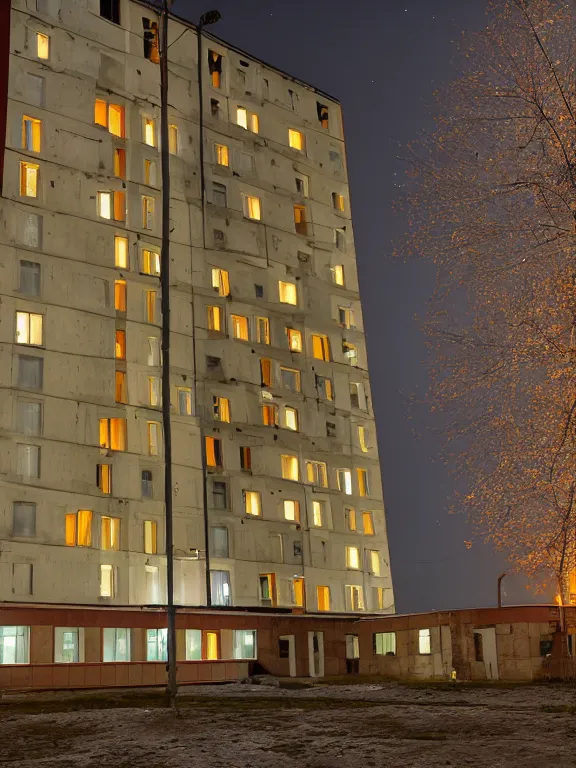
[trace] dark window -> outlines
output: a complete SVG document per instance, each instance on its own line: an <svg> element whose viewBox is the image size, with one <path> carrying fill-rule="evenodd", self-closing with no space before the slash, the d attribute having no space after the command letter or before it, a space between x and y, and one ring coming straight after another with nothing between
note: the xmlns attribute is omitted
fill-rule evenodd
<svg viewBox="0 0 576 768"><path fill-rule="evenodd" d="M254 285L255 289L255 292L256 298L263 298L264 294L264 290L263 285L256 284Z"/></svg>
<svg viewBox="0 0 576 768"><path fill-rule="evenodd" d="M337 437L336 423L326 422L326 424L327 436L332 437Z"/></svg>
<svg viewBox="0 0 576 768"><path fill-rule="evenodd" d="M220 102L216 99L211 98L210 102L211 106L211 112L212 116L218 117L219 115L220 106Z"/></svg>
<svg viewBox="0 0 576 768"><path fill-rule="evenodd" d="M483 639L481 633L474 632L474 642L475 660L480 662L484 661L483 650Z"/></svg>
<svg viewBox="0 0 576 768"><path fill-rule="evenodd" d="M36 296L40 296L40 290L41 268L39 263L22 260L20 263L20 274L19 291L25 295Z"/></svg>
<svg viewBox="0 0 576 768"><path fill-rule="evenodd" d="M243 446L240 449L240 457L241 469L246 470L251 470L251 448Z"/></svg>
<svg viewBox="0 0 576 768"><path fill-rule="evenodd" d="M212 485L213 503L214 508L223 509L227 508L227 486L225 482L219 481L214 481Z"/></svg>
<svg viewBox="0 0 576 768"><path fill-rule="evenodd" d="M290 642L288 639L280 638L278 642L279 654L279 658L289 658Z"/></svg>
<svg viewBox="0 0 576 768"><path fill-rule="evenodd" d="M144 17L142 18L143 30L143 35L144 57L156 63L159 63L159 49L158 26L156 22L151 22L149 18Z"/></svg>
<svg viewBox="0 0 576 768"><path fill-rule="evenodd" d="M229 549L228 530L227 528L218 526L211 528L211 544L212 554L214 557L229 558Z"/></svg>
<svg viewBox="0 0 576 768"><path fill-rule="evenodd" d="M212 356L206 356L206 365L208 370L215 370L221 366L221 358Z"/></svg>
<svg viewBox="0 0 576 768"><path fill-rule="evenodd" d="M18 387L25 389L31 389L38 390L42 389L43 383L43 358L18 355Z"/></svg>
<svg viewBox="0 0 576 768"><path fill-rule="evenodd" d="M328 129L329 127L329 116L328 107L325 105L317 101L317 111L318 119L320 123L323 128Z"/></svg>
<svg viewBox="0 0 576 768"><path fill-rule="evenodd" d="M214 240L216 245L223 245L225 241L225 239L224 232L220 230L214 229L213 232Z"/></svg>
<svg viewBox="0 0 576 768"><path fill-rule="evenodd" d="M153 476L152 471L148 470L143 470L141 474L142 496L146 498L151 498L153 495Z"/></svg>
<svg viewBox="0 0 576 768"><path fill-rule="evenodd" d="M24 502L13 502L13 536L18 537L34 537L36 533L36 504Z"/></svg>
<svg viewBox="0 0 576 768"><path fill-rule="evenodd" d="M540 657L548 657L552 655L553 640L549 639L540 639Z"/></svg>
<svg viewBox="0 0 576 768"><path fill-rule="evenodd" d="M100 0L100 16L109 20L116 24L120 24L120 0Z"/></svg>
<svg viewBox="0 0 576 768"><path fill-rule="evenodd" d="M227 207L227 193L226 186L222 184L214 182L213 185L213 204L222 207Z"/></svg>

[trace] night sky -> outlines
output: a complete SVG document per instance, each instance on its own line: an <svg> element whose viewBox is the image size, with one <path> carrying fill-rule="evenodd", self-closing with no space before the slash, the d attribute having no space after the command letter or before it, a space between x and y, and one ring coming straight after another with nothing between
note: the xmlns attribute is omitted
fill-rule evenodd
<svg viewBox="0 0 576 768"><path fill-rule="evenodd" d="M173 12L194 21L205 11L218 7L224 18L210 31L261 59L339 98L344 112L354 229L365 325L367 329L370 373L378 429L397 612L406 612L495 605L497 576L506 569L503 558L478 541L468 551L463 542L473 536L464 516L447 514L454 482L438 458L440 439L427 427L434 424L425 407L414 410L408 403L412 394L422 397L427 389L426 346L415 315L422 315L433 288L434 271L428 263L392 258L392 251L406 228L403 220L391 211L404 175L401 146L432 126L433 92L457 75L456 42L463 32L477 29L484 25L486 0L214 0L214 4L191 0L175 0ZM511 575L504 580L504 604L545 600L526 591L521 578Z"/></svg>

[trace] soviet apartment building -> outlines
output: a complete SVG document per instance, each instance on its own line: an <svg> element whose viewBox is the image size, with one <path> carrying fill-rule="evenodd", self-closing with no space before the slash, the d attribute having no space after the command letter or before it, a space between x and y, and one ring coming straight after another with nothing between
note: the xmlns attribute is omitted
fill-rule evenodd
<svg viewBox="0 0 576 768"><path fill-rule="evenodd" d="M195 27L172 16L169 27L171 208L171 371L175 537L175 600L190 606L207 605L207 581L213 606L262 606L336 612L394 612L377 445L352 231L341 110L336 100L204 32L199 63ZM10 0L1 7L0 128L5 135L0 220L0 601L125 605L157 604L166 601L161 394L160 301L161 185L157 14L151 4L130 0ZM199 111L199 66L204 109Z"/></svg>

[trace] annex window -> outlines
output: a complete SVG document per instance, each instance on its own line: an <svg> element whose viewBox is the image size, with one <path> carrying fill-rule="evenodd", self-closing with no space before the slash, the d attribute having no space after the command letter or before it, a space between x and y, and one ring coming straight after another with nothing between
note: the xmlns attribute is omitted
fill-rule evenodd
<svg viewBox="0 0 576 768"><path fill-rule="evenodd" d="M278 407L275 405L270 405L266 404L262 406L262 421L263 425L268 426L274 427L278 425Z"/></svg>
<svg viewBox="0 0 576 768"><path fill-rule="evenodd" d="M41 152L41 147L42 124L41 120L25 115L22 117L22 148L31 152Z"/></svg>
<svg viewBox="0 0 576 768"><path fill-rule="evenodd" d="M160 254L154 250L142 249L142 272L147 275L156 276L160 276Z"/></svg>
<svg viewBox="0 0 576 768"><path fill-rule="evenodd" d="M299 464L297 456L289 455L281 455L281 464L282 478L295 481L299 481Z"/></svg>
<svg viewBox="0 0 576 768"><path fill-rule="evenodd" d="M340 287L345 285L345 280L344 269L343 265L336 265L332 267L333 282Z"/></svg>
<svg viewBox="0 0 576 768"><path fill-rule="evenodd" d="M222 325L222 309L217 306L207 306L207 320L208 330L219 331L219 332L223 330Z"/></svg>
<svg viewBox="0 0 576 768"><path fill-rule="evenodd" d="M300 522L300 505L299 501L293 500L284 500L283 504L284 518L287 520L294 522Z"/></svg>
<svg viewBox="0 0 576 768"><path fill-rule="evenodd" d="M131 658L130 648L131 644L131 630L127 628L103 628L103 662L129 662Z"/></svg>
<svg viewBox="0 0 576 768"><path fill-rule="evenodd" d="M124 452L127 448L127 420L124 418L105 418L99 420L100 447Z"/></svg>
<svg viewBox="0 0 576 768"><path fill-rule="evenodd" d="M334 192L332 194L332 207L336 210L340 212L344 212L345 208L345 200L344 196L338 193Z"/></svg>
<svg viewBox="0 0 576 768"><path fill-rule="evenodd" d="M54 661L57 663L77 663L84 660L84 631L82 628L60 627L54 628Z"/></svg>
<svg viewBox="0 0 576 768"><path fill-rule="evenodd" d="M120 24L120 0L100 0L100 16L116 24Z"/></svg>
<svg viewBox="0 0 576 768"><path fill-rule="evenodd" d="M335 228L334 231L334 243L337 249L341 251L344 251L346 247L345 230L342 228Z"/></svg>
<svg viewBox="0 0 576 768"><path fill-rule="evenodd" d="M331 379L326 377L317 376L316 379L318 395L322 399L332 401L334 398L334 391L333 384Z"/></svg>
<svg viewBox="0 0 576 768"><path fill-rule="evenodd" d="M31 503L18 501L13 503L13 512L12 535L15 537L34 537L36 534L36 503Z"/></svg>
<svg viewBox="0 0 576 768"><path fill-rule="evenodd" d="M190 388L177 388L178 404L178 413L181 415L192 416L192 392Z"/></svg>
<svg viewBox="0 0 576 768"><path fill-rule="evenodd" d="M318 527L322 527L323 523L325 519L325 502L317 500L312 501L312 522L314 526Z"/></svg>
<svg viewBox="0 0 576 768"><path fill-rule="evenodd" d="M141 495L145 498L153 498L153 474L151 470L141 470Z"/></svg>
<svg viewBox="0 0 576 768"><path fill-rule="evenodd" d="M228 558L229 556L229 542L228 529L223 526L215 526L210 528L211 553L213 557Z"/></svg>
<svg viewBox="0 0 576 768"><path fill-rule="evenodd" d="M149 146L156 147L156 140L155 121L151 118L143 118L143 142Z"/></svg>
<svg viewBox="0 0 576 768"><path fill-rule="evenodd" d="M101 517L101 549L107 551L118 551L120 548L120 519L106 516Z"/></svg>
<svg viewBox="0 0 576 768"><path fill-rule="evenodd" d="M376 576L380 576L381 572L381 566L380 555L379 551L374 550L370 550L367 552L367 556L369 572Z"/></svg>
<svg viewBox="0 0 576 768"><path fill-rule="evenodd" d="M261 496L260 492L256 491L243 490L244 513L256 516L261 516Z"/></svg>
<svg viewBox="0 0 576 768"><path fill-rule="evenodd" d="M126 179L126 153L125 149L121 148L115 148L113 155L113 164L114 174L117 178Z"/></svg>
<svg viewBox="0 0 576 768"><path fill-rule="evenodd" d="M342 350L347 362L352 366L358 366L358 351L356 346L343 340L342 345Z"/></svg>
<svg viewBox="0 0 576 768"><path fill-rule="evenodd" d="M49 59L50 51L50 40L49 36L41 33L36 33L36 41L37 57L38 59L47 60Z"/></svg>
<svg viewBox="0 0 576 768"><path fill-rule="evenodd" d="M147 554L157 554L158 550L157 541L157 521L145 520L144 523L144 552Z"/></svg>
<svg viewBox="0 0 576 768"><path fill-rule="evenodd" d="M42 346L43 342L43 315L27 312L22 312L18 311L16 314L16 330L15 343L35 346Z"/></svg>
<svg viewBox="0 0 576 768"><path fill-rule="evenodd" d="M220 468L223 466L222 459L222 447L221 440L218 438L207 436L205 438L205 445L206 463L208 467L216 467Z"/></svg>
<svg viewBox="0 0 576 768"><path fill-rule="evenodd" d="M99 191L97 194L97 210L100 217L108 220L125 221L126 211L125 193L120 191Z"/></svg>
<svg viewBox="0 0 576 768"><path fill-rule="evenodd" d="M262 217L261 212L261 200L259 197L242 194L243 212L244 217L253 220L261 220Z"/></svg>
<svg viewBox="0 0 576 768"><path fill-rule="evenodd" d="M373 516L372 512L368 511L364 511L362 514L362 520L364 535L374 535L374 529Z"/></svg>
<svg viewBox="0 0 576 768"><path fill-rule="evenodd" d="M284 410L284 428L294 431L299 431L299 417L298 410L292 407L287 406Z"/></svg>
<svg viewBox="0 0 576 768"><path fill-rule="evenodd" d="M228 146L216 143L214 146L215 158L217 164L225 167L229 167L229 150Z"/></svg>
<svg viewBox="0 0 576 768"><path fill-rule="evenodd" d="M317 116L322 128L327 129L329 128L329 111L327 106L317 101Z"/></svg>
<svg viewBox="0 0 576 768"><path fill-rule="evenodd" d="M144 57L154 63L159 63L160 59L159 48L159 35L158 24L145 17L142 18L143 32L143 49Z"/></svg>
<svg viewBox="0 0 576 768"><path fill-rule="evenodd" d="M295 230L299 234L304 235L308 235L308 229L306 213L306 207L302 205L294 205L293 207Z"/></svg>
<svg viewBox="0 0 576 768"><path fill-rule="evenodd" d="M233 630L233 653L232 655L234 659L256 659L257 655L256 644L256 638L257 634L256 630Z"/></svg>
<svg viewBox="0 0 576 768"><path fill-rule="evenodd" d="M155 215L155 199L150 196L142 196L142 228L150 230L154 229Z"/></svg>
<svg viewBox="0 0 576 768"><path fill-rule="evenodd" d="M129 260L128 256L129 252L128 247L128 238L121 236L115 236L114 241L115 268L128 269L129 264Z"/></svg>
<svg viewBox="0 0 576 768"><path fill-rule="evenodd" d="M279 281L279 299L281 303L286 303L292 305L297 305L297 289L295 284L287 282Z"/></svg>
<svg viewBox="0 0 576 768"><path fill-rule="evenodd" d="M117 329L115 332L115 358L119 360L126 360L126 331Z"/></svg>
<svg viewBox="0 0 576 768"><path fill-rule="evenodd" d="M316 586L317 602L317 607L318 611L330 611L330 588L327 586Z"/></svg>
<svg viewBox="0 0 576 768"><path fill-rule="evenodd" d="M306 468L307 482L322 487L328 487L328 481L327 466L325 462L315 461L310 460L306 462Z"/></svg>
<svg viewBox="0 0 576 768"><path fill-rule="evenodd" d="M158 456L160 452L161 428L159 422L153 421L149 421L147 424L147 439L148 455L154 456Z"/></svg>
<svg viewBox="0 0 576 768"><path fill-rule="evenodd" d="M43 385L43 358L18 355L18 387L24 389L41 390Z"/></svg>
<svg viewBox="0 0 576 768"><path fill-rule="evenodd" d="M112 465L108 464L97 464L97 485L99 489L103 494L110 495L112 488Z"/></svg>
<svg viewBox="0 0 576 768"><path fill-rule="evenodd" d="M230 574L228 571L212 570L210 574L211 578L211 588L213 605L224 606L228 606L232 605L232 596Z"/></svg>
<svg viewBox="0 0 576 768"><path fill-rule="evenodd" d="M42 403L25 400L18 400L17 404L16 425L17 431L25 435L39 435L42 430Z"/></svg>
<svg viewBox="0 0 576 768"><path fill-rule="evenodd" d="M144 183L149 186L156 186L157 182L156 171L156 163L149 159L144 159Z"/></svg>
<svg viewBox="0 0 576 768"><path fill-rule="evenodd" d="M250 471L252 467L251 456L251 448L248 446L240 446L240 466L242 470L246 471Z"/></svg>
<svg viewBox="0 0 576 768"><path fill-rule="evenodd" d="M147 290L144 295L145 301L145 311L146 321L151 324L155 323L156 319L157 291L151 290Z"/></svg>
<svg viewBox="0 0 576 768"><path fill-rule="evenodd" d="M20 261L19 284L19 292L25 295L32 296L39 296L41 292L41 267L39 263L32 262L25 260Z"/></svg>
<svg viewBox="0 0 576 768"><path fill-rule="evenodd" d="M300 331L292 328L286 327L286 332L290 351L299 353L302 352L302 335Z"/></svg>
<svg viewBox="0 0 576 768"><path fill-rule="evenodd" d="M396 636L395 632L385 632L383 633L374 633L373 638L373 650L376 655L396 655Z"/></svg>
<svg viewBox="0 0 576 768"><path fill-rule="evenodd" d="M116 280L114 284L114 290L115 310L119 312L126 312L127 308L127 285L125 280Z"/></svg>
<svg viewBox="0 0 576 768"><path fill-rule="evenodd" d="M352 309L344 307L338 307L338 322L340 326L346 329L356 329L354 312Z"/></svg>
<svg viewBox="0 0 576 768"><path fill-rule="evenodd" d="M212 486L212 491L213 507L219 509L227 509L227 486L226 482L220 481L213 481Z"/></svg>
<svg viewBox="0 0 576 768"><path fill-rule="evenodd" d="M216 420L229 423L231 420L231 415L230 402L228 398L217 396L213 396L212 400L213 402L213 418Z"/></svg>
<svg viewBox="0 0 576 768"><path fill-rule="evenodd" d="M20 161L20 195L34 198L38 197L39 165L23 161Z"/></svg>
<svg viewBox="0 0 576 768"><path fill-rule="evenodd" d="M127 379L126 372L117 370L115 373L115 398L116 402L121 403L127 403Z"/></svg>
<svg viewBox="0 0 576 768"><path fill-rule="evenodd" d="M173 124L169 124L169 153L174 155L178 154L179 140L179 133L177 125Z"/></svg>
<svg viewBox="0 0 576 768"><path fill-rule="evenodd" d="M346 549L346 567L350 569L356 569L356 570L360 568L360 556L359 547L347 546Z"/></svg>
<svg viewBox="0 0 576 768"><path fill-rule="evenodd" d="M314 358L319 360L330 361L330 346L328 337L326 335L316 334L312 334L312 353Z"/></svg>
<svg viewBox="0 0 576 768"><path fill-rule="evenodd" d="M238 106L236 112L236 121L239 126L254 133L258 134L259 130L259 119L257 114L250 112L245 107Z"/></svg>
<svg viewBox="0 0 576 768"><path fill-rule="evenodd" d="M425 629L420 629L418 637L418 653L421 655L431 655L431 633L429 628Z"/></svg>
<svg viewBox="0 0 576 768"><path fill-rule="evenodd" d="M359 468L355 471L357 472L357 477L359 493L360 497L366 497L370 495L369 481L368 474L368 470Z"/></svg>
<svg viewBox="0 0 576 768"><path fill-rule="evenodd" d="M352 473L350 469L338 469L337 472L337 485L339 490L347 495L352 495Z"/></svg>
<svg viewBox="0 0 576 768"><path fill-rule="evenodd" d="M80 510L76 513L68 513L65 517L65 542L67 546L71 546L90 547L92 542L92 511L88 510Z"/></svg>
<svg viewBox="0 0 576 768"><path fill-rule="evenodd" d="M155 407L160 406L161 402L161 383L159 377L154 376L152 377L148 377L148 388L149 402L150 406Z"/></svg>
<svg viewBox="0 0 576 768"><path fill-rule="evenodd" d="M261 385L263 386L272 387L272 361L268 358L261 358L260 363Z"/></svg>
<svg viewBox="0 0 576 768"><path fill-rule="evenodd" d="M167 628L161 628L159 629L147 629L147 661L159 661L163 662L167 661L168 655L168 647Z"/></svg>
<svg viewBox="0 0 576 768"><path fill-rule="evenodd" d="M289 146L294 149L301 151L305 151L305 138L303 133L295 129L290 128L288 131Z"/></svg>
<svg viewBox="0 0 576 768"><path fill-rule="evenodd" d="M260 317L256 317L256 328L257 342L268 345L271 343L270 326L270 322L268 318Z"/></svg>
<svg viewBox="0 0 576 768"><path fill-rule="evenodd" d="M301 392L301 374L300 370L288 368L281 366L280 369L280 376L282 388L295 392Z"/></svg>
<svg viewBox="0 0 576 768"><path fill-rule="evenodd" d="M218 268L212 268L212 286L214 291L218 293L219 296L225 297L230 295L230 290L229 275L228 271Z"/></svg>
<svg viewBox="0 0 576 768"><path fill-rule="evenodd" d="M10 665L19 664L30 664L29 646L30 644L29 640L30 628L27 626L0 626L0 664Z"/></svg>
<svg viewBox="0 0 576 768"><path fill-rule="evenodd" d="M346 585L346 593L347 609L354 611L360 611L365 609L363 589L361 586L351 585Z"/></svg>
<svg viewBox="0 0 576 768"><path fill-rule="evenodd" d="M227 190L225 185L219 183L213 182L213 204L220 207L227 207Z"/></svg>
<svg viewBox="0 0 576 768"><path fill-rule="evenodd" d="M344 510L345 519L347 530L353 532L357 532L357 520L356 511L354 508L346 507Z"/></svg>
<svg viewBox="0 0 576 768"><path fill-rule="evenodd" d="M231 315L232 331L233 338L248 341L249 339L249 329L248 318L244 316Z"/></svg>
<svg viewBox="0 0 576 768"><path fill-rule="evenodd" d="M221 88L222 84L222 72L223 56L212 50L208 50L208 65L212 86L215 88Z"/></svg>
<svg viewBox="0 0 576 768"><path fill-rule="evenodd" d="M358 439L360 448L362 452L368 452L368 446L366 440L366 429L363 425L359 425L357 429L358 429Z"/></svg>

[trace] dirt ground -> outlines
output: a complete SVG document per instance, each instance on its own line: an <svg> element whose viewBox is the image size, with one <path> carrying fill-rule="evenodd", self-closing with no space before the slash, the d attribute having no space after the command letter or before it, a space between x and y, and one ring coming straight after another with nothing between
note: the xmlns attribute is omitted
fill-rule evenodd
<svg viewBox="0 0 576 768"><path fill-rule="evenodd" d="M370 768L374 767L433 768L437 766L465 766L538 768L576 766L576 687L564 685L502 687L414 686L384 683L348 686L317 686L298 690L239 684L188 688L176 712L160 708L160 697L155 691L64 696L49 693L32 697L6 696L0 701L0 766L91 768L191 768Z"/></svg>

